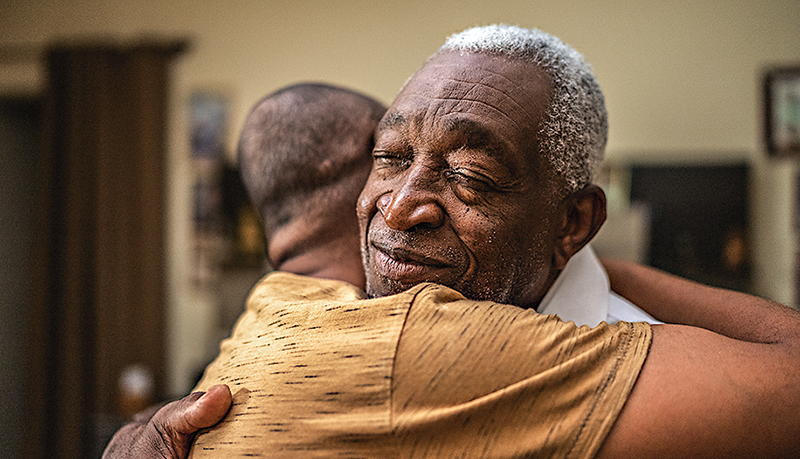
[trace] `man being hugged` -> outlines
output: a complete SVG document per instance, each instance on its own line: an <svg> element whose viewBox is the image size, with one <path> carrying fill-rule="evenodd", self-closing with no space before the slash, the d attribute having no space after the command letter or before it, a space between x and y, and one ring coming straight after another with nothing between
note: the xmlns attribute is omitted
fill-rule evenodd
<svg viewBox="0 0 800 459"><path fill-rule="evenodd" d="M451 37L405 85L375 130L374 165L357 205L368 298L350 284L279 273L268 276L253 290L247 311L200 384L201 390L223 382L234 392L234 403L224 422L196 437L192 457L795 457L800 455L800 317L795 311L758 298L701 286L641 267L609 263L612 286L657 319L683 326L621 322L589 328L536 312L554 288L564 289L563 274L569 260L583 249L605 220L605 198L590 179L605 146L607 124L602 94L583 57L557 39L539 31L506 26L474 28ZM566 290L583 287L578 276Z"/></svg>

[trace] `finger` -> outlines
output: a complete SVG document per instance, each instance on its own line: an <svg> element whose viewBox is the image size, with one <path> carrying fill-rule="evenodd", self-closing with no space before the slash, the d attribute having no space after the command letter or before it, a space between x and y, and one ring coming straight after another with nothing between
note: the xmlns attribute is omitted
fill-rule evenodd
<svg viewBox="0 0 800 459"><path fill-rule="evenodd" d="M229 388L224 385L211 387L206 393L198 392L194 393L177 402L167 405L168 410L161 410L150 423L161 436L163 449L169 452L165 457L174 458L186 458L190 449L192 441L197 430L214 425L224 417L230 407L232 400Z"/></svg>
<svg viewBox="0 0 800 459"><path fill-rule="evenodd" d="M232 401L232 396L229 388L225 385L217 385L212 387L187 409L184 415L184 420L188 429L193 429L185 433L192 433L198 429L211 426L219 422L225 416L231 405Z"/></svg>
<svg viewBox="0 0 800 459"><path fill-rule="evenodd" d="M224 417L233 401L228 386L221 385L210 388L206 393L197 392L162 407L148 420L144 414L139 421L129 424L116 433L104 452L103 459L122 459L135 458L139 459L158 458L182 459L187 457L195 433L198 429L214 425Z"/></svg>

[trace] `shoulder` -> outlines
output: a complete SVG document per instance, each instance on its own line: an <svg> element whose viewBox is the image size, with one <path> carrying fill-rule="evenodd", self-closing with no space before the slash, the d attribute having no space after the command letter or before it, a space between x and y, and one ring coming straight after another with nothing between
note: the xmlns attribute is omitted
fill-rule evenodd
<svg viewBox="0 0 800 459"><path fill-rule="evenodd" d="M581 452L590 455L598 450L631 391L647 354L651 339L651 329L648 324L620 322L612 325L605 323L593 328L563 322L558 318L515 306L469 300L447 288L439 286L426 286L417 292L407 317L398 346L394 376L393 406L402 407L402 412L395 413L397 420L413 419L435 407L449 406L448 419L467 434L450 432L430 436L432 444L451 443L450 437L460 438L467 444L480 437L488 425L497 436L517 445L519 455L559 451ZM525 438L542 440L528 443L519 440L520 429L527 431ZM482 416L476 412L496 414Z"/></svg>
<svg viewBox="0 0 800 459"><path fill-rule="evenodd" d="M346 282L303 276L281 271L275 271L268 274L258 282L251 292L248 302L266 300L273 302L286 302L309 301L323 299L327 300L348 301L364 299L366 295L358 288Z"/></svg>

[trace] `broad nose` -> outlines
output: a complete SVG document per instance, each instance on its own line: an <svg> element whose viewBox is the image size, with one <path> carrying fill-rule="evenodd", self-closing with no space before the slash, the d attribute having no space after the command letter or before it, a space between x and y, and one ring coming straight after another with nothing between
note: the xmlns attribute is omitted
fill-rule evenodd
<svg viewBox="0 0 800 459"><path fill-rule="evenodd" d="M411 167L400 187L379 197L377 203L377 207L389 228L400 231L407 231L416 227L431 228L437 228L444 223L445 213L438 199L438 192L435 185L438 181L432 175L433 171L423 167Z"/></svg>

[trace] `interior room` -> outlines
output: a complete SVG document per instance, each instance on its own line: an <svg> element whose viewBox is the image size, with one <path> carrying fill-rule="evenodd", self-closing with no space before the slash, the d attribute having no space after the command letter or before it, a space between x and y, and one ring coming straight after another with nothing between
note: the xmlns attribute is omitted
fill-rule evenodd
<svg viewBox="0 0 800 459"><path fill-rule="evenodd" d="M357 89L388 104L409 76L453 33L474 25L506 23L543 29L579 50L592 66L604 91L610 123L605 166L598 179L608 198L609 219L594 244L599 254L629 258L708 283L753 293L797 308L799 203L797 131L786 149L768 142L767 109L777 96L793 101L794 126L800 130L800 86L796 75L784 93L770 93L765 84L776 69L800 69L800 3L794 0L633 1L445 0L437 2L311 1L91 0L5 1L0 10L0 183L2 187L0 267L2 285L0 351L6 361L0 372L0 454L4 457L96 457L120 418L144 405L188 394L240 313L249 288L270 269L263 260L263 237L238 180L235 159L237 135L250 106L264 95L294 82L321 81ZM76 104L76 94L86 96L86 116L54 117L59 103Z"/></svg>

